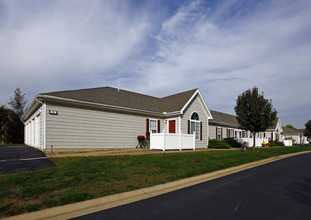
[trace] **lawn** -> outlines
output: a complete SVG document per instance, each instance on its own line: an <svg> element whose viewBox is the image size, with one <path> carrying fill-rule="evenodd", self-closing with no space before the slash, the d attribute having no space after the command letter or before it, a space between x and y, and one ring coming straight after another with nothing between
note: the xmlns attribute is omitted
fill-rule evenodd
<svg viewBox="0 0 311 220"><path fill-rule="evenodd" d="M274 148L261 148L254 151L249 150L245 152L238 150L202 151L196 151L184 153L155 154L149 155L123 156L109 156L87 157L64 158L52 159L57 163L57 167L34 171L15 174L0 175L0 217L9 216L67 204L136 189L155 185L214 171L282 154L292 153L304 150L311 150L311 147L278 147Z"/></svg>

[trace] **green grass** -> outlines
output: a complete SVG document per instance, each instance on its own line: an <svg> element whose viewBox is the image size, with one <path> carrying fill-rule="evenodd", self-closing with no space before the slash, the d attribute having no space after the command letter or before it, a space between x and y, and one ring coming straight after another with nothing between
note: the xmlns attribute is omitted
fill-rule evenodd
<svg viewBox="0 0 311 220"><path fill-rule="evenodd" d="M278 155L296 152L300 151L300 147L285 147L277 148L261 148L254 151L249 150L245 152L238 150L202 151L182 153L159 154L130 156L106 156L53 159L59 166L47 169L15 174L0 175L0 217L9 216L42 209L91 199L122 192L155 185L214 171ZM311 147L302 147L302 150L311 150Z"/></svg>

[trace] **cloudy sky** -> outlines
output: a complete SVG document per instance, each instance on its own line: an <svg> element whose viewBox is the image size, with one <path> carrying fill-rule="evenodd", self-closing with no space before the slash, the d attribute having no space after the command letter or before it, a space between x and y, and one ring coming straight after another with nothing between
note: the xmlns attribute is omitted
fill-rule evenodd
<svg viewBox="0 0 311 220"><path fill-rule="evenodd" d="M159 0L118 0L114 1L94 0L0 0L0 105L6 104L16 87L20 87L30 103L37 93L55 91L109 86L161 97L195 88L199 88L209 108L213 110L234 114L234 108L238 95L244 91L255 86L264 93L265 98L272 99L272 104L276 109L283 125L292 124L299 128L304 128L304 124L311 118L311 0L277 0L273 1L239 0L207 0L203 1Z"/></svg>

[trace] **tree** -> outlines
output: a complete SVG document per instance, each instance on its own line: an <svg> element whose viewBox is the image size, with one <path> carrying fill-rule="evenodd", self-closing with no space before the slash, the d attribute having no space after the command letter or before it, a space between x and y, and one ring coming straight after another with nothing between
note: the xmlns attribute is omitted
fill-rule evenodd
<svg viewBox="0 0 311 220"><path fill-rule="evenodd" d="M3 135L4 131L4 127L3 127L6 122L8 113L6 108L3 106L1 106L0 109L0 142L4 143L4 141L5 137Z"/></svg>
<svg viewBox="0 0 311 220"><path fill-rule="evenodd" d="M293 125L289 124L288 124L284 127L293 128L291 129L296 129Z"/></svg>
<svg viewBox="0 0 311 220"><path fill-rule="evenodd" d="M307 136L310 140L311 136L311 120L307 120L309 121L305 124L304 135Z"/></svg>
<svg viewBox="0 0 311 220"><path fill-rule="evenodd" d="M0 109L0 141L3 143L11 143L15 144L16 143L21 143L23 142L24 134L24 127L22 122L17 114L13 111L4 107L5 106L1 106Z"/></svg>
<svg viewBox="0 0 311 220"><path fill-rule="evenodd" d="M25 97L25 92L23 95L19 87L14 90L14 98L11 97L9 102L8 103L8 104L11 108L18 116L20 118L21 118L25 111L25 107L27 103L27 101Z"/></svg>
<svg viewBox="0 0 311 220"><path fill-rule="evenodd" d="M234 109L236 113L239 124L242 129L251 131L253 135L254 144L254 148L256 145L255 141L256 133L265 131L266 130L273 125L274 120L276 119L277 111L273 108L271 100L265 99L263 93L261 94L258 93L258 89L259 88L255 87L247 90L240 95L236 101L236 105Z"/></svg>

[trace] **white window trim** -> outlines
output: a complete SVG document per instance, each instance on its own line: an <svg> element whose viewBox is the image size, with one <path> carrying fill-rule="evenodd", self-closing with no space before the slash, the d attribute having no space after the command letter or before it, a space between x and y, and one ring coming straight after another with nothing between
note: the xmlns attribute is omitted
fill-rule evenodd
<svg viewBox="0 0 311 220"><path fill-rule="evenodd" d="M149 119L149 132L152 133L158 133L158 119L150 118ZM155 125L155 132L152 132L151 125L151 121L155 121L156 122Z"/></svg>
<svg viewBox="0 0 311 220"><path fill-rule="evenodd" d="M196 134L195 138L196 140L200 140L200 131L201 121L199 120L195 120L191 119L191 118L194 112L195 113L198 115L198 116L200 120L200 115L196 112L195 111L191 113L190 116L190 133L193 134L191 131L192 131L192 122L194 122L194 130ZM197 124L196 126L197 122L199 125L199 129L200 130L196 131Z"/></svg>

